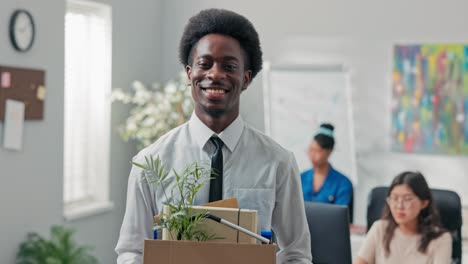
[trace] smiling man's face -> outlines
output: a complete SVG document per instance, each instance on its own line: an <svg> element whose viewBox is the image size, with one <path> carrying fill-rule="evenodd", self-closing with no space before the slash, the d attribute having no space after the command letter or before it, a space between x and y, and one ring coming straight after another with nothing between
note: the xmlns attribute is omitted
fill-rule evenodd
<svg viewBox="0 0 468 264"><path fill-rule="evenodd" d="M192 95L195 102L195 112L201 120L206 120L206 118L216 119L233 120L239 115L239 101L241 92L246 89L250 82L251 78L251 72L245 69L245 58L241 46L237 40L229 36L217 34L208 34L199 40L192 50L191 57L191 65L186 66L186 71L192 87Z"/></svg>

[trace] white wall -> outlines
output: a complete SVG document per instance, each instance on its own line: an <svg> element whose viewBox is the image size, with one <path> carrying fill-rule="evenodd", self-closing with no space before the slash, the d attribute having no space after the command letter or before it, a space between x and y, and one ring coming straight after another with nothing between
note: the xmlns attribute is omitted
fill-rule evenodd
<svg viewBox="0 0 468 264"><path fill-rule="evenodd" d="M462 196L464 203L468 204L468 158L462 157L413 155L390 153L389 149L391 78L392 56L391 52L393 43L426 43L441 42L468 43L466 32L468 1L418 0L408 1L404 0L386 1L365 0L357 1L321 1L299 0L286 2L282 1L249 1L205 0L193 2L178 0L164 1L163 8L164 12L163 49L162 57L167 67L163 67L163 77L168 78L180 69L177 59L177 45L188 17L205 8L216 7L229 9L241 13L251 20L258 30L261 40L265 59L275 63L297 62L308 63L341 63L349 67L352 73L352 87L359 183L356 187L355 207L355 219L357 223L365 224L365 210L367 195L371 187L378 185L387 185L394 176L403 170L421 170L432 187L454 189ZM243 96L241 112L246 120L260 129L264 129L261 77L259 76Z"/></svg>
<svg viewBox="0 0 468 264"><path fill-rule="evenodd" d="M63 222L62 190L63 182L63 139L64 27L65 1L45 0L41 1L29 0L2 0L0 11L0 65L38 68L46 70L47 96L45 102L44 121L26 121L24 129L24 146L21 152L8 151L0 147L0 210L1 214L0 227L0 263L13 263L20 242L24 240L28 231L35 231L48 236L50 226L54 224L64 224L75 229L78 242L95 247L94 253L101 263L116 263L114 250L124 211L127 181L131 158L135 153L135 148L130 144L122 142L115 131L115 126L123 120L129 109L115 104L112 109L111 156L111 184L110 195L115 207L112 211L70 222ZM147 82L159 80L160 74L161 2L152 0L136 0L132 1L118 0L102 0L113 7L113 87L128 88L132 80L137 79ZM25 8L31 12L36 22L37 34L33 48L28 52L23 54L15 52L10 45L8 37L8 23L10 15L17 8ZM3 123L0 121L0 142L3 137Z"/></svg>
<svg viewBox="0 0 468 264"><path fill-rule="evenodd" d="M353 72L352 78L359 184L356 188L356 221L364 224L365 199L370 187L379 184L388 184L391 177L403 169L420 169L427 177L432 187L456 189L468 204L468 179L464 175L468 170L468 163L466 157L450 157L394 154L388 152L390 117L389 97L390 91L391 47L394 42L468 42L466 32L468 2L451 0L376 1L372 0L351 1L337 0L323 1L299 0L286 2L261 0L253 1L202 0L196 1L169 0L163 1L141 0L101 0L113 6L113 87L128 87L132 80L139 79L147 82L171 78L182 68L177 59L178 41L187 19L201 9L212 7L222 7L242 13L250 19L259 31L266 59L275 63L294 61L310 62L331 61L347 64ZM18 246L29 230L47 234L51 224L62 224L63 146L63 119L64 1L3 0L0 11L0 65L41 68L46 70L48 92L45 104L45 119L41 121L27 121L25 125L24 151L12 152L0 148L0 213L0 263L13 263ZM66 223L77 230L77 240L96 247L95 252L101 263L115 263L114 249L123 215L130 158L135 154L134 146L121 142L113 129L111 147L111 196L116 208L110 212ZM33 49L25 54L15 52L8 41L8 21L12 10L22 7L31 11L37 21L38 33ZM260 129L264 129L261 77L259 75L242 99L242 113L247 121ZM112 123L114 127L125 118L128 108L113 106ZM0 139L4 124L0 122Z"/></svg>

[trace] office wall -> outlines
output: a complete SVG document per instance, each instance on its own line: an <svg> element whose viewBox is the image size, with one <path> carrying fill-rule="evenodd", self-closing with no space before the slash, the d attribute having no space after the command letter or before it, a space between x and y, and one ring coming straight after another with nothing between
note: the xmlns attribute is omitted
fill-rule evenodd
<svg viewBox="0 0 468 264"><path fill-rule="evenodd" d="M0 263L13 263L20 242L24 240L28 231L35 231L48 236L49 229L52 224L64 224L75 229L77 241L95 247L94 253L101 263L116 263L114 250L124 211L128 173L130 168L129 160L136 153L133 145L122 142L118 137L115 130L111 131L111 199L115 205L113 210L70 222L63 222L62 188L63 184L63 135L64 37L64 23L65 1L3 0L0 7L0 65L39 68L46 70L47 96L45 102L44 121L26 121L24 129L23 150L18 152L8 151L0 147ZM132 80L138 79L147 82L158 80L160 76L160 59L161 1L145 0L127 1L123 0L103 1L113 7L113 87L128 88ZM33 14L37 27L37 36L33 47L29 52L22 54L14 51L9 43L7 27L10 15L15 8L26 8ZM115 104L112 109L112 122L113 128L124 119L129 109ZM3 137L3 123L0 121L0 142Z"/></svg>
<svg viewBox="0 0 468 264"><path fill-rule="evenodd" d="M351 71L352 98L354 106L353 116L355 125L358 183L356 187L356 198L355 219L357 223L365 223L365 210L367 194L374 185L388 185L392 177L402 170L417 169L424 173L432 187L454 189L462 196L464 203L468 204L468 161L466 157L414 155L393 153L389 151L390 112L392 49L393 43L421 43L444 42L467 43L466 27L468 19L464 12L468 7L468 2L451 0L447 1L423 0L407 1L403 0L387 1L364 0L358 1L312 1L300 0L287 2L281 1L248 1L204 0L193 2L177 0L163 2L163 20L165 24L162 33L162 57L166 67L162 67L163 78L168 78L180 69L177 59L177 44L182 32L183 27L189 17L204 8L215 7L227 8L240 13L249 18L256 27L260 35L265 59L275 63L297 62L302 63L333 63L345 64ZM241 111L246 121L263 130L263 103L258 101L263 95L260 75L241 99Z"/></svg>
<svg viewBox="0 0 468 264"><path fill-rule="evenodd" d="M133 1L115 0L101 0L113 6L113 86L126 88L133 79L149 81L172 78L182 68L177 59L177 45L184 25L189 17L202 8L221 7L240 12L250 18L259 31L266 59L276 63L291 61L337 63L345 63L352 71L353 95L359 182L356 188L356 221L364 223L365 198L370 187L379 184L387 184L394 174L404 169L420 169L427 175L432 186L455 189L464 197L468 196L466 191L468 183L464 173L468 170L467 159L463 157L450 157L394 154L388 152L388 136L390 124L389 96L390 92L391 46L395 42L467 42L465 28L468 18L464 13L468 6L468 2L451 0L377 1L372 0L350 1L259 1L200 0L196 1L169 0L165 1L137 0ZM7 151L0 147L0 213L0 263L13 263L18 246L29 230L47 234L51 224L62 224L63 146L63 84L64 36L63 29L65 1L3 0L0 6L0 54L0 65L41 68L47 71L47 94L44 121L26 121L24 133L24 149L20 152ZM115 263L115 256L113 252L124 211L129 160L135 151L132 145L121 142L112 130L111 153L111 198L116 205L112 211L66 223L77 230L77 241L95 246L95 252L101 263ZM16 53L9 44L7 26L11 11L19 7L29 9L36 18L38 34L33 49L25 54ZM263 105L258 98L263 98L260 75L242 97L242 113L247 121L259 129L263 129ZM114 104L111 121L114 126L124 119L128 109ZM0 121L0 139L2 135L3 125Z"/></svg>

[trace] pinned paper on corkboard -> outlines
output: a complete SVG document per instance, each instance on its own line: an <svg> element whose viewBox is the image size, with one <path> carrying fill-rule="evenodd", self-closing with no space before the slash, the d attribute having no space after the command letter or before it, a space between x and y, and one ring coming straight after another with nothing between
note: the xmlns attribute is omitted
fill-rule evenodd
<svg viewBox="0 0 468 264"><path fill-rule="evenodd" d="M25 120L43 120L43 115L44 103L46 95L45 72L46 71L34 69L20 68L5 66L0 66L0 121L5 120L5 109L6 101L9 99L23 102L25 106Z"/></svg>

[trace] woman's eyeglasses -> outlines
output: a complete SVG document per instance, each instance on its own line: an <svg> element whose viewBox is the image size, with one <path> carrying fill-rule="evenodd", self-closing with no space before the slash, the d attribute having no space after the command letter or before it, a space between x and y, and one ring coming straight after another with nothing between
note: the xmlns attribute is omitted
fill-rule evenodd
<svg viewBox="0 0 468 264"><path fill-rule="evenodd" d="M406 209L410 208L413 204L415 200L415 197L411 195L407 195L400 197L390 195L392 196L388 196L386 199L387 204L392 207L396 207L400 205L401 204L404 209Z"/></svg>

